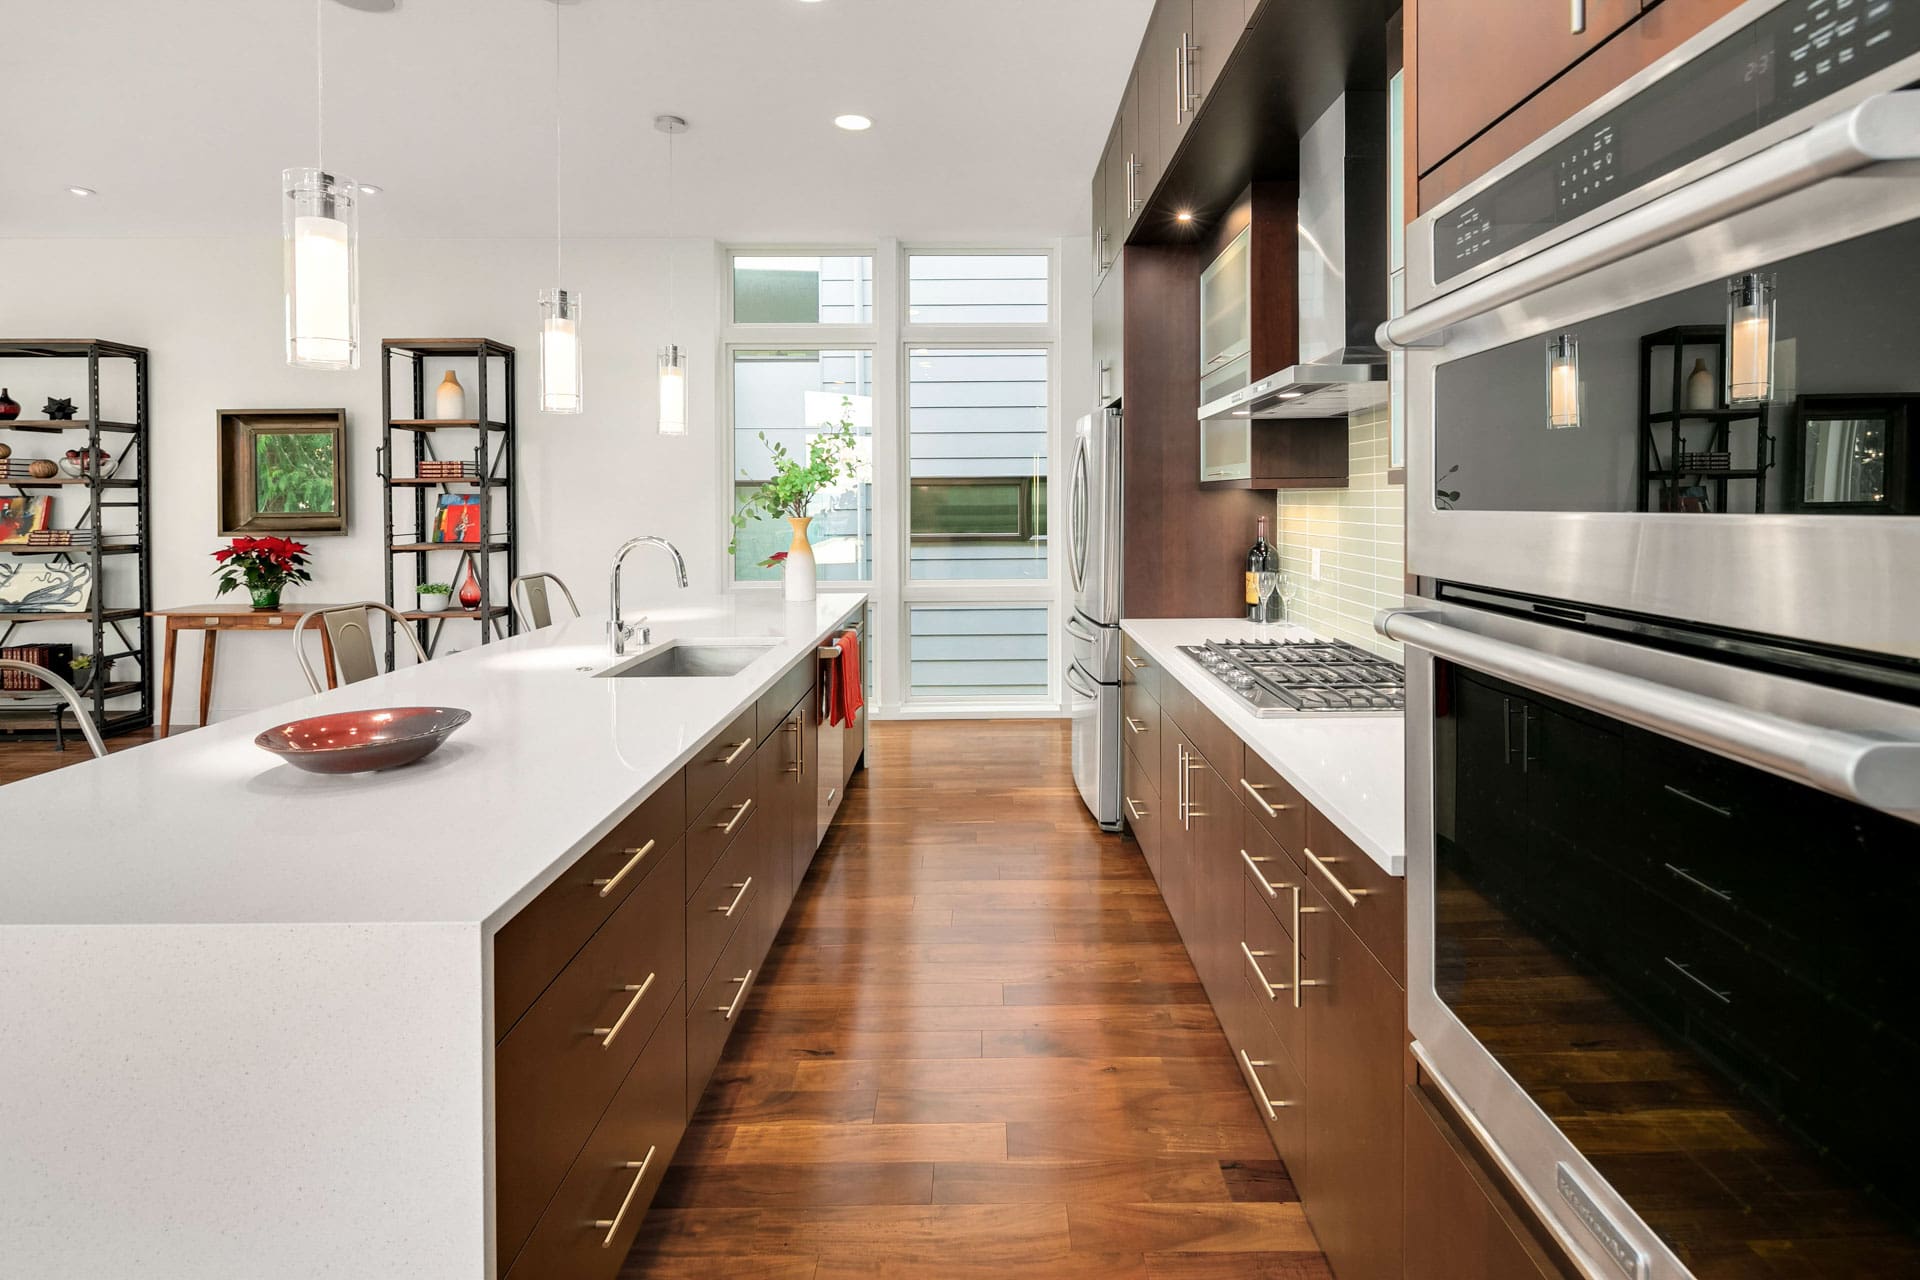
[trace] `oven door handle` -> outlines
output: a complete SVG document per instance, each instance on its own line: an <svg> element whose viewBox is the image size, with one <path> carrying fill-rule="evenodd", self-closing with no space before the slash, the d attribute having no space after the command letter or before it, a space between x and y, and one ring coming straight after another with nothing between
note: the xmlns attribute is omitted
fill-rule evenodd
<svg viewBox="0 0 1920 1280"><path fill-rule="evenodd" d="M1920 90L1887 92L1864 100L1846 112L1647 203L1379 326L1377 340L1388 350L1441 345L1447 329L1522 298L1830 178L1882 164L1920 159Z"/></svg>
<svg viewBox="0 0 1920 1280"><path fill-rule="evenodd" d="M1900 816L1920 815L1920 741L1812 725L1452 627L1436 615L1403 609L1383 611L1374 624L1382 634L1452 662L1502 678L1593 711L1809 785L1876 810Z"/></svg>

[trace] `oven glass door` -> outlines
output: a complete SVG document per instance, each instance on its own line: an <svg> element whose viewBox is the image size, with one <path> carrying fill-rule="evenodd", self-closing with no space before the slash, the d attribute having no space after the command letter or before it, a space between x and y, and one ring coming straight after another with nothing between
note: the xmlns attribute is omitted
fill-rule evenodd
<svg viewBox="0 0 1920 1280"><path fill-rule="evenodd" d="M1431 983L1437 998L1663 1244L1697 1278L1920 1275L1920 1167L1911 1150L1920 1127L1920 1031L1912 948L1920 886L1920 827L1462 665L1432 662Z"/></svg>

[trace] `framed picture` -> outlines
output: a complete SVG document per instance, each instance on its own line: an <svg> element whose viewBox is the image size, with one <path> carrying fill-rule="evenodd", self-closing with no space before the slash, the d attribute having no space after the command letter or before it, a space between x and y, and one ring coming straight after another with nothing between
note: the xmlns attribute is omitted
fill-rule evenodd
<svg viewBox="0 0 1920 1280"><path fill-rule="evenodd" d="M1912 447L1910 426L1920 395L1863 394L1859 395L1804 395L1797 400L1788 433L1785 462L1786 508L1791 511L1836 514L1910 514L1920 494L1920 457Z"/></svg>
<svg viewBox="0 0 1920 1280"><path fill-rule="evenodd" d="M441 494L438 503L435 524L429 540L436 543L475 544L482 542L481 509L478 496L470 493Z"/></svg>
<svg viewBox="0 0 1920 1280"><path fill-rule="evenodd" d="M30 533L46 529L49 525L52 500L51 496L13 497L0 499L0 545L28 543Z"/></svg>
<svg viewBox="0 0 1920 1280"><path fill-rule="evenodd" d="M0 612L31 613L82 613L87 611L91 599L92 569L86 562L56 561L18 560L13 563L0 562Z"/></svg>
<svg viewBox="0 0 1920 1280"><path fill-rule="evenodd" d="M344 409L306 409L298 410L222 410L218 412L219 535L223 537L297 534L318 535L347 533L346 413Z"/></svg>

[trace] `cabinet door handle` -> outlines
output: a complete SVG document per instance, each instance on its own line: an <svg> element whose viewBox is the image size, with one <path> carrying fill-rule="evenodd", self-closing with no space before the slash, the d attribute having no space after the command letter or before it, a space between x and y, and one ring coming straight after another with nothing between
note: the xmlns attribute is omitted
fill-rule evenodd
<svg viewBox="0 0 1920 1280"><path fill-rule="evenodd" d="M657 842L650 838L643 846L627 850L631 857L611 878L597 879L592 882L598 889L598 897L604 898L610 895L615 889L646 857L653 849Z"/></svg>
<svg viewBox="0 0 1920 1280"><path fill-rule="evenodd" d="M1126 797L1125 802L1132 817L1137 821L1144 821L1148 815L1142 813L1139 808L1137 802L1131 797Z"/></svg>
<svg viewBox="0 0 1920 1280"><path fill-rule="evenodd" d="M1140 721L1130 716L1123 717L1126 724L1130 731L1137 735L1147 732L1146 726Z"/></svg>
<svg viewBox="0 0 1920 1280"><path fill-rule="evenodd" d="M1292 887L1292 915L1294 950L1294 967L1293 1002L1296 1009L1301 1007L1302 988L1317 987L1328 985L1325 980L1309 980L1302 977L1304 942L1301 929L1302 915L1316 913L1323 909L1302 905L1301 897L1302 887L1297 885Z"/></svg>
<svg viewBox="0 0 1920 1280"><path fill-rule="evenodd" d="M1178 767L1176 786L1177 814L1183 828L1190 829L1187 825L1186 772L1186 750L1184 745L1177 745Z"/></svg>
<svg viewBox="0 0 1920 1280"><path fill-rule="evenodd" d="M1662 957L1667 964L1697 986L1725 1005L1730 1005L1732 993L1715 987L1693 973L1690 965L1676 961L1669 957Z"/></svg>
<svg viewBox="0 0 1920 1280"><path fill-rule="evenodd" d="M1276 886L1268 880L1260 869L1260 865L1274 860L1266 857L1254 858L1243 847L1239 853L1247 867L1264 893L1270 898L1277 898L1280 886Z"/></svg>
<svg viewBox="0 0 1920 1280"><path fill-rule="evenodd" d="M751 736L737 744L733 744L728 754L724 756L715 758L713 762L725 765L732 765L743 752L752 745L753 740Z"/></svg>
<svg viewBox="0 0 1920 1280"><path fill-rule="evenodd" d="M734 816L727 821L713 824L715 827L730 835L751 807L754 799L750 797L734 807Z"/></svg>
<svg viewBox="0 0 1920 1280"><path fill-rule="evenodd" d="M645 1177L657 1148L652 1145L643 1160L638 1162L627 1162L624 1167L635 1170L635 1175L613 1219L593 1221L594 1229L604 1229L606 1233L600 1247L607 1248L612 1245Z"/></svg>
<svg viewBox="0 0 1920 1280"><path fill-rule="evenodd" d="M1570 21L1570 34L1579 35L1585 32L1588 24L1586 0L1571 0Z"/></svg>
<svg viewBox="0 0 1920 1280"><path fill-rule="evenodd" d="M1275 805L1266 800L1260 793L1272 784L1255 784L1242 777L1240 784L1265 813L1269 818L1277 818L1280 812L1292 808L1287 804Z"/></svg>
<svg viewBox="0 0 1920 1280"><path fill-rule="evenodd" d="M1192 785L1190 775L1208 767L1197 753L1187 752L1188 757L1182 776L1187 780L1187 816L1190 823L1193 818L1203 818L1209 816L1207 812L1195 809L1192 797Z"/></svg>
<svg viewBox="0 0 1920 1280"><path fill-rule="evenodd" d="M1129 654L1124 657L1125 664L1130 668L1136 670L1144 669L1150 666L1150 664L1133 655Z"/></svg>
<svg viewBox="0 0 1920 1280"><path fill-rule="evenodd" d="M1175 108L1174 119L1176 124L1183 124L1186 99L1184 83L1185 51L1186 35L1183 31L1175 51L1175 74L1173 82Z"/></svg>
<svg viewBox="0 0 1920 1280"><path fill-rule="evenodd" d="M742 977L731 980L739 989L735 994L733 1000L726 1006L715 1007L715 1011L723 1013L723 1020L728 1021L734 1016L754 973L754 969L749 969Z"/></svg>
<svg viewBox="0 0 1920 1280"><path fill-rule="evenodd" d="M1338 858L1322 859L1314 854L1310 849L1303 845L1302 850L1311 865L1317 869L1350 906L1358 907L1360 898L1372 894L1373 890L1364 889L1356 890L1348 888L1333 872L1328 863L1337 862Z"/></svg>
<svg viewBox="0 0 1920 1280"><path fill-rule="evenodd" d="M1277 999L1277 995L1280 991L1289 989L1287 984L1276 984L1268 980L1259 963L1260 957L1270 957L1272 953L1263 951L1255 953L1244 940L1239 944L1247 962L1252 969L1257 981L1265 991L1270 1001Z"/></svg>
<svg viewBox="0 0 1920 1280"><path fill-rule="evenodd" d="M1185 53L1182 65L1182 80L1184 88L1184 97L1183 106L1189 119L1195 115L1200 95L1195 87L1195 55L1200 47L1188 33L1185 38Z"/></svg>
<svg viewBox="0 0 1920 1280"><path fill-rule="evenodd" d="M603 1049L610 1047L632 1014L642 1001L653 983L657 975L651 972L642 984L624 986L623 990L633 994L619 1016L610 1027L595 1027L592 1034L602 1037L601 1044Z"/></svg>
<svg viewBox="0 0 1920 1280"><path fill-rule="evenodd" d="M1732 809L1709 802L1682 789L1668 784L1663 784L1663 789L1671 794L1724 817L1730 818L1734 815Z"/></svg>
<svg viewBox="0 0 1920 1280"><path fill-rule="evenodd" d="M1293 1106L1290 1101L1282 1101L1276 1102L1269 1097L1257 1074L1257 1068L1274 1065L1270 1060L1252 1060L1243 1048L1238 1054L1246 1075L1257 1099L1269 1120L1277 1119L1277 1109Z"/></svg>
<svg viewBox="0 0 1920 1280"><path fill-rule="evenodd" d="M737 891L730 903L724 907L716 907L714 910L730 918L748 891L752 882L752 877L748 876L745 881L732 885Z"/></svg>
<svg viewBox="0 0 1920 1280"><path fill-rule="evenodd" d="M1503 697L1503 764L1511 764L1512 760L1511 727L1512 698Z"/></svg>
<svg viewBox="0 0 1920 1280"><path fill-rule="evenodd" d="M1715 887L1693 875L1686 869L1669 862L1663 864L1666 870L1676 877L1706 893L1724 902L1732 902L1733 893Z"/></svg>

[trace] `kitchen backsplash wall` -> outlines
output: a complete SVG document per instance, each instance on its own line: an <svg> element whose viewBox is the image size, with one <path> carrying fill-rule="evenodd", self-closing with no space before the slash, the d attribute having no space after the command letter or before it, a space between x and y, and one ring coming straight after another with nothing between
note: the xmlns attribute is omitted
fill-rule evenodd
<svg viewBox="0 0 1920 1280"><path fill-rule="evenodd" d="M1371 623L1377 610L1400 604L1404 595L1404 485L1387 483L1389 460L1389 416L1386 406L1352 415L1349 434L1350 477L1347 489L1282 490L1278 495L1276 527L1283 570L1301 585L1291 617L1321 633L1399 660L1400 645L1376 634Z"/></svg>

